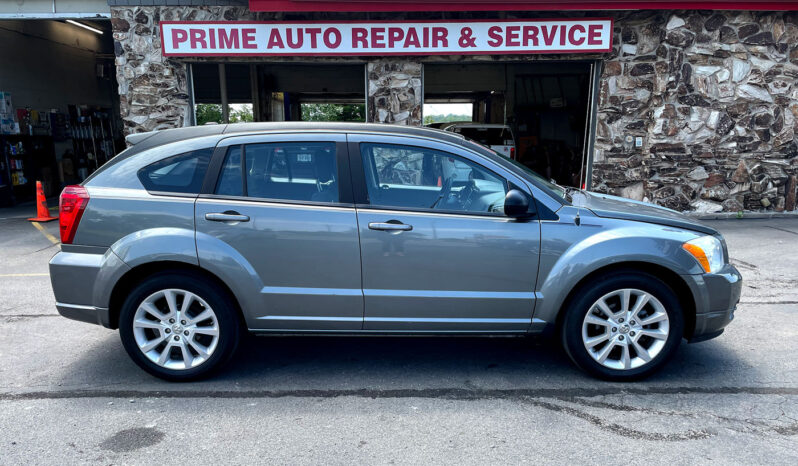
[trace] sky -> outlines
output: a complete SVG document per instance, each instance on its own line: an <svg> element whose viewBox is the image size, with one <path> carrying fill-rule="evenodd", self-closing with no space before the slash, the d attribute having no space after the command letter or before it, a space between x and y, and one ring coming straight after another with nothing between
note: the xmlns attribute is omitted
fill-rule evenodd
<svg viewBox="0 0 798 466"><path fill-rule="evenodd" d="M425 116L454 114L458 115L462 114L471 116L473 103L443 103L441 104L424 104L423 113Z"/></svg>

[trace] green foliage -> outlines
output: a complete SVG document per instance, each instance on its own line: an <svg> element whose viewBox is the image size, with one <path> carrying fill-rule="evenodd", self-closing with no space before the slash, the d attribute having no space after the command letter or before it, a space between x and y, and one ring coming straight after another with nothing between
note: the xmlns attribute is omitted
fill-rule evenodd
<svg viewBox="0 0 798 466"><path fill-rule="evenodd" d="M197 125L203 125L210 122L222 123L222 108L221 104L196 104L196 115ZM252 106L251 104L246 104L238 108L230 108L229 119L230 123L246 122L250 122L254 121Z"/></svg>
<svg viewBox="0 0 798 466"><path fill-rule="evenodd" d="M429 115L425 116L423 120L423 124L438 123L448 122L465 121L471 121L472 119L471 115L466 115L462 114L458 115L452 113L445 115Z"/></svg>
<svg viewBox="0 0 798 466"><path fill-rule="evenodd" d="M197 125L203 125L209 122L222 123L222 108L220 104L196 104L196 115Z"/></svg>
<svg viewBox="0 0 798 466"><path fill-rule="evenodd" d="M301 121L335 121L358 122L365 122L365 104L346 104L324 103L301 103Z"/></svg>
<svg viewBox="0 0 798 466"><path fill-rule="evenodd" d="M230 123L245 122L253 122L254 120L252 105L247 104L242 106L242 108L237 109L233 108L230 112Z"/></svg>

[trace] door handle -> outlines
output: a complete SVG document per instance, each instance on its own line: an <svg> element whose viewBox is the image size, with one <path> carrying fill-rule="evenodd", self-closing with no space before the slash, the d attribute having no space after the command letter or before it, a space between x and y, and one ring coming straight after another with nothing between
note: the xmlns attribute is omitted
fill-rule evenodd
<svg viewBox="0 0 798 466"><path fill-rule="evenodd" d="M405 224L401 223L382 223L372 222L368 224L368 228L373 230L390 231L409 231L413 229L412 225Z"/></svg>
<svg viewBox="0 0 798 466"><path fill-rule="evenodd" d="M250 217L246 215L242 215L237 212L231 211L227 211L222 213L205 213L205 219L209 221L224 222L248 222L250 219Z"/></svg>

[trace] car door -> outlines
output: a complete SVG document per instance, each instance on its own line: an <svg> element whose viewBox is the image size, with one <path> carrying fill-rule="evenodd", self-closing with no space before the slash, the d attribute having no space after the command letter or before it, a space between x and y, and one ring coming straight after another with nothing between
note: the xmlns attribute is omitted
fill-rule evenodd
<svg viewBox="0 0 798 466"><path fill-rule="evenodd" d="M195 208L198 253L200 265L219 274L240 288L246 283L244 295L239 297L251 329L310 330L360 330L362 326L363 306L357 220L352 198L345 134L299 133L233 137L224 140L217 146L212 164L218 174L215 179L207 180Z"/></svg>
<svg viewBox="0 0 798 466"><path fill-rule="evenodd" d="M524 332L531 326L536 295L534 291L539 261L540 225L536 219L516 220L503 216L503 200L508 187L525 189L523 181L492 162L463 149L430 140L388 136L349 134L350 154L359 225L365 310L364 329L381 331Z"/></svg>

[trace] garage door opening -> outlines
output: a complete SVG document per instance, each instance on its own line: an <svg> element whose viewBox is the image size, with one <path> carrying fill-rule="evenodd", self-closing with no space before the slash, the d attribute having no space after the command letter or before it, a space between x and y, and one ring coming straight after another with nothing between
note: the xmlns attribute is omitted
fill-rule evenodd
<svg viewBox="0 0 798 466"><path fill-rule="evenodd" d="M436 128L441 128L453 123L464 122L473 122L474 103L470 101L455 102L445 101L438 102L425 102L423 106L423 122L424 126Z"/></svg>
<svg viewBox="0 0 798 466"><path fill-rule="evenodd" d="M365 74L364 65L323 65L274 63L260 64L238 64L194 63L192 67L192 75L197 125L209 121L226 122L255 121L366 121L365 93ZM203 118L208 114L211 118Z"/></svg>
<svg viewBox="0 0 798 466"><path fill-rule="evenodd" d="M578 187L584 186L589 178L589 133L593 80L593 64L589 62L536 62L538 63L475 64L426 64L424 70L425 92L425 110L429 104L448 102L470 102L473 107L471 124L455 130L466 135L502 131L504 144L510 139L513 143L513 150L502 150L505 156L512 154L516 160L561 185ZM494 146L485 137L483 144ZM506 137L508 130L512 136Z"/></svg>

